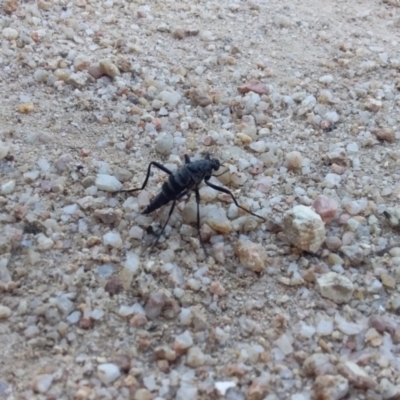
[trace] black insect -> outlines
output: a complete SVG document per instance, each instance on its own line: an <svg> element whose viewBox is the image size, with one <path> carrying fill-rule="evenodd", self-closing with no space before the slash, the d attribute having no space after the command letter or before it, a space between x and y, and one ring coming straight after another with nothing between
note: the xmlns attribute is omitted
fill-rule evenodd
<svg viewBox="0 0 400 400"><path fill-rule="evenodd" d="M187 154L184 156L185 160L185 165L173 172L158 162L153 161L149 164L145 180L141 188L122 190L117 192L132 192L142 190L146 187L150 174L153 165L169 175L169 179L162 185L161 191L141 214L149 214L171 201L173 202L166 221L151 248L150 252L154 249L165 229L173 212L177 201L186 195L190 195L192 190L195 193L197 206L197 226L200 242L207 255L200 233L200 199L199 186L203 180L210 187L216 190L230 195L235 205L250 214L266 221L266 219L254 213L239 205L233 194L227 189L213 184L209 182L213 171L217 171L221 165L218 159L211 159L207 153L204 159L198 160L192 162Z"/></svg>

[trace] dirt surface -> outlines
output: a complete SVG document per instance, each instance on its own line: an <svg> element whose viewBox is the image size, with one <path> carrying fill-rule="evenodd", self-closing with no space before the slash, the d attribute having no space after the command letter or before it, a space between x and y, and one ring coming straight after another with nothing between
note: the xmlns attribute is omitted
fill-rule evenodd
<svg viewBox="0 0 400 400"><path fill-rule="evenodd" d="M127 1L119 0L29 1L3 0L1 7L0 94L0 399L185 399L272 400L349 399L392 400L400 398L400 209L396 208L400 195L400 112L400 10L398 0L329 1ZM267 221L237 209L229 196L201 185L201 233L207 253L201 247L197 231L195 195L180 200L154 252L147 252L168 215L169 205L148 215L141 214L169 176L154 167L147 187L139 193L113 193L123 188L141 187L150 161L157 161L172 171L183 167L185 154L198 161L207 153L223 162L222 175L209 181L231 190L241 204Z"/></svg>

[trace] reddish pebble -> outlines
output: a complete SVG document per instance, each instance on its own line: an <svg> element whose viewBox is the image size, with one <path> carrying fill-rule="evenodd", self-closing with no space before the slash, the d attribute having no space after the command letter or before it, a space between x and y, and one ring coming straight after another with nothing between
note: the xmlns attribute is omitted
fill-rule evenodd
<svg viewBox="0 0 400 400"><path fill-rule="evenodd" d="M350 215L346 214L341 214L338 221L340 225L343 225L347 223L347 222L350 217Z"/></svg>
<svg viewBox="0 0 400 400"><path fill-rule="evenodd" d="M268 87L263 83L259 81L255 80L250 80L250 81L241 86L238 87L238 89L239 93L244 94L250 92L250 91L256 93L260 95L267 94L269 93Z"/></svg>
<svg viewBox="0 0 400 400"><path fill-rule="evenodd" d="M130 319L130 325L134 327L138 327L143 326L147 324L147 319L145 315L141 314L137 314Z"/></svg>
<svg viewBox="0 0 400 400"><path fill-rule="evenodd" d="M215 281L211 283L210 287L210 291L213 295L214 294L221 296L225 295L226 291L225 290L221 283L217 281Z"/></svg>
<svg viewBox="0 0 400 400"><path fill-rule="evenodd" d="M315 199L312 205L317 214L319 214L322 219L324 223L330 223L336 217L338 209L338 205L336 201L324 195L318 195Z"/></svg>

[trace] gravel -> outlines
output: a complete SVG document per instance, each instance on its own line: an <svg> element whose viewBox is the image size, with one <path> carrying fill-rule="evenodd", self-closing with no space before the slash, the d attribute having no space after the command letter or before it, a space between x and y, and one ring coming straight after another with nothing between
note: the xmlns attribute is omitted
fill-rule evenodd
<svg viewBox="0 0 400 400"><path fill-rule="evenodd" d="M123 0L23 1L4 0L0 6L0 90L2 94L0 143L0 399L116 399L155 400L224 398L229 400L394 399L400 397L400 267L399 148L400 61L397 0L350 2L307 1L283 4L277 1L132 2ZM146 215L140 214L159 192L169 175L153 166L145 190L115 194L120 189L141 188L151 161L159 162L172 172L183 165L185 153L193 160L202 159L207 151L223 165L210 182L230 189L241 206L264 218L266 222L237 207L229 195L201 185L200 232L208 254L202 250L197 230L196 197L179 199L161 238L151 254L147 252L168 215L169 205Z"/></svg>

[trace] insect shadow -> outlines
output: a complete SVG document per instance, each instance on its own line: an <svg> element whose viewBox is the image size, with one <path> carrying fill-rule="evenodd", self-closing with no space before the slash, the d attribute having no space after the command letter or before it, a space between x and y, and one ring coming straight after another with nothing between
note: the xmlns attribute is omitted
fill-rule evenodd
<svg viewBox="0 0 400 400"><path fill-rule="evenodd" d="M172 205L169 211L167 219L153 244L152 245L149 252L151 253L161 237L167 225L174 210L177 201L186 195L190 196L192 191L195 193L197 206L197 228L200 242L206 255L207 253L200 232L200 200L199 185L204 181L209 187L226 194L230 195L235 205L239 208L256 217L266 221L265 218L254 213L239 205L233 194L227 189L208 182L211 176L219 176L223 174L212 175L212 171L217 171L221 165L220 160L213 158L212 160L208 152L202 160L191 161L189 156L185 154L185 164L180 168L173 172L158 162L152 161L148 166L146 177L141 188L120 190L115 193L129 193L145 189L149 179L152 165L169 175L169 179L162 184L161 191L145 209L141 214L149 214L172 201Z"/></svg>

